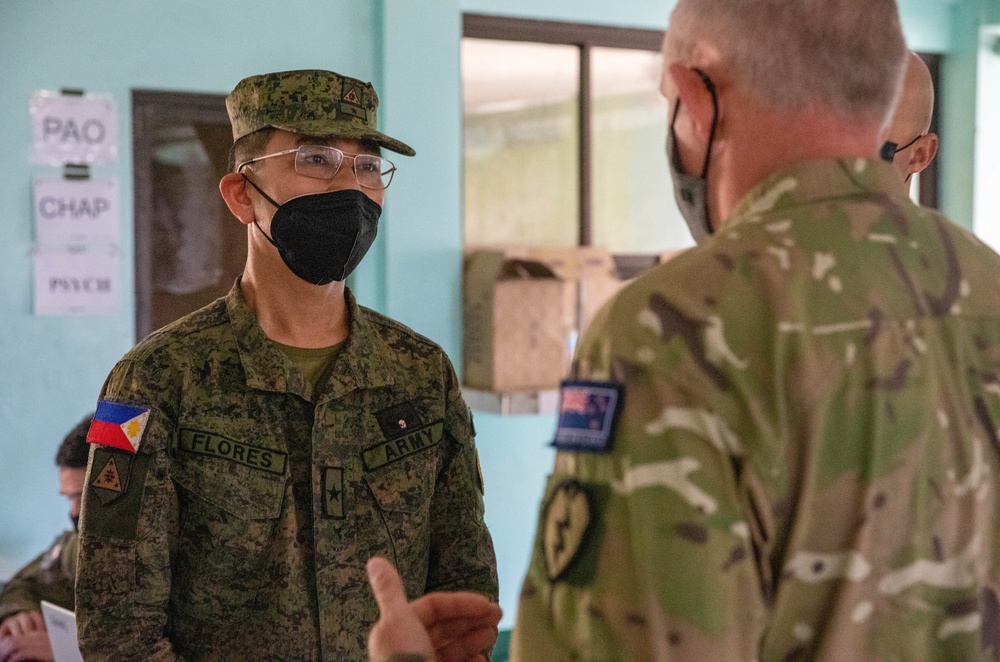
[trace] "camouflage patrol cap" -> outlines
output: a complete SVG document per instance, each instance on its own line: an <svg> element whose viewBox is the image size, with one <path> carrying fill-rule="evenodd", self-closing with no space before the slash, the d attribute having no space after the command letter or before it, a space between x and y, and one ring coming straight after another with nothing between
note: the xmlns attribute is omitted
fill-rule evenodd
<svg viewBox="0 0 1000 662"><path fill-rule="evenodd" d="M225 101L232 125L234 141L262 128L270 127L306 135L370 140L389 150L408 156L415 156L415 151L409 146L378 131L376 127L377 96L372 84L329 71L321 70L294 70L247 77L240 81Z"/></svg>

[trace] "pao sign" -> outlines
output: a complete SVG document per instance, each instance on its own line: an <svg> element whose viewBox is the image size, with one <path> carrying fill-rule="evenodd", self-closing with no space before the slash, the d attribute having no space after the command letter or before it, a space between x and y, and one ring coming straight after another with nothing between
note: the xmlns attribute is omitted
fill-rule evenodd
<svg viewBox="0 0 1000 662"><path fill-rule="evenodd" d="M70 164L105 164L115 162L117 154L117 120L115 103L110 97L95 95L61 95L51 92L40 91L33 95L30 104L32 122L33 162L52 165Z"/></svg>

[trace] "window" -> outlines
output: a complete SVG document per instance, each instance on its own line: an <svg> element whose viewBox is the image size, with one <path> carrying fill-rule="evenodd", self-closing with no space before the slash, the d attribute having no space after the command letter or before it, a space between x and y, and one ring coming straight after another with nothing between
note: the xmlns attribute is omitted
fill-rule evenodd
<svg viewBox="0 0 1000 662"><path fill-rule="evenodd" d="M466 245L518 243L542 246L598 245L616 253L655 253L692 244L691 237L675 205L665 155L667 107L659 92L661 31L531 21L466 14L461 56L464 110L464 237Z"/></svg>

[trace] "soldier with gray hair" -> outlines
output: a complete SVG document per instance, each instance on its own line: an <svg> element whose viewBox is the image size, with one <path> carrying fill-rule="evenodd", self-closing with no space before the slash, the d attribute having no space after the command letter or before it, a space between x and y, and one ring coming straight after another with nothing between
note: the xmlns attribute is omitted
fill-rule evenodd
<svg viewBox="0 0 1000 662"><path fill-rule="evenodd" d="M452 365L439 346L404 326L358 304L344 282L373 243L385 195L396 168L381 149L412 156L415 150L376 129L377 96L371 84L328 71L304 70L252 76L241 81L227 98L234 139L231 172L223 177L219 189L232 214L247 228L248 256L244 271L227 296L149 336L120 360L107 379L88 438L93 446L84 496L77 589L79 640L85 658L123 660L357 660L365 658L366 636L378 611L365 579L365 562L375 554L394 560L410 597L437 590L467 590L496 601L498 587L493 546L484 522L483 487L470 410L463 401Z"/></svg>
<svg viewBox="0 0 1000 662"><path fill-rule="evenodd" d="M877 155L902 81L907 53L893 0L678 0L665 38L662 89L670 108L667 154L681 209L700 245L636 279L602 310L578 344L571 377L562 387L554 470L548 479L530 568L523 585L512 642L513 660L795 661L1000 659L1000 433L1000 258L964 229L907 199L894 169ZM382 595L384 621L404 623L405 606ZM375 587L387 587L384 565L372 567Z"/></svg>

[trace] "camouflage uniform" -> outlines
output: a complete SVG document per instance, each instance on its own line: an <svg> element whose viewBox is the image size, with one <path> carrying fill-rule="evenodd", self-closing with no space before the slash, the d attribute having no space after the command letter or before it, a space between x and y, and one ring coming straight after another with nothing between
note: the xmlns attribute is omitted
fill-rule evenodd
<svg viewBox="0 0 1000 662"><path fill-rule="evenodd" d="M365 562L380 554L397 564L411 598L432 590L473 590L497 599L494 550L483 519L482 488L470 411L464 403L450 362L439 347L403 326L356 304L348 291L349 335L324 386L316 394L259 326L237 283L229 295L150 336L125 356L108 377L102 399L151 408L147 425L136 455L95 445L91 457L83 503L77 602L81 648L88 659L363 660L367 634L379 614L366 580ZM115 498L101 477L113 458L121 493Z"/></svg>
<svg viewBox="0 0 1000 662"><path fill-rule="evenodd" d="M526 660L927 661L1000 659L998 431L1000 409L1000 258L968 232L895 194L894 170L880 161L808 162L773 176L749 193L717 235L632 283L604 309L580 343L574 364L577 377L622 384L622 405L609 453L559 452L548 484L530 570L522 588L512 659Z"/></svg>
<svg viewBox="0 0 1000 662"><path fill-rule="evenodd" d="M74 608L74 582L76 571L78 543L78 534L74 531L65 531L57 537L49 548L20 570L9 580L0 592L0 622L12 615L22 612L36 611L40 610L40 601L44 600L71 610Z"/></svg>

